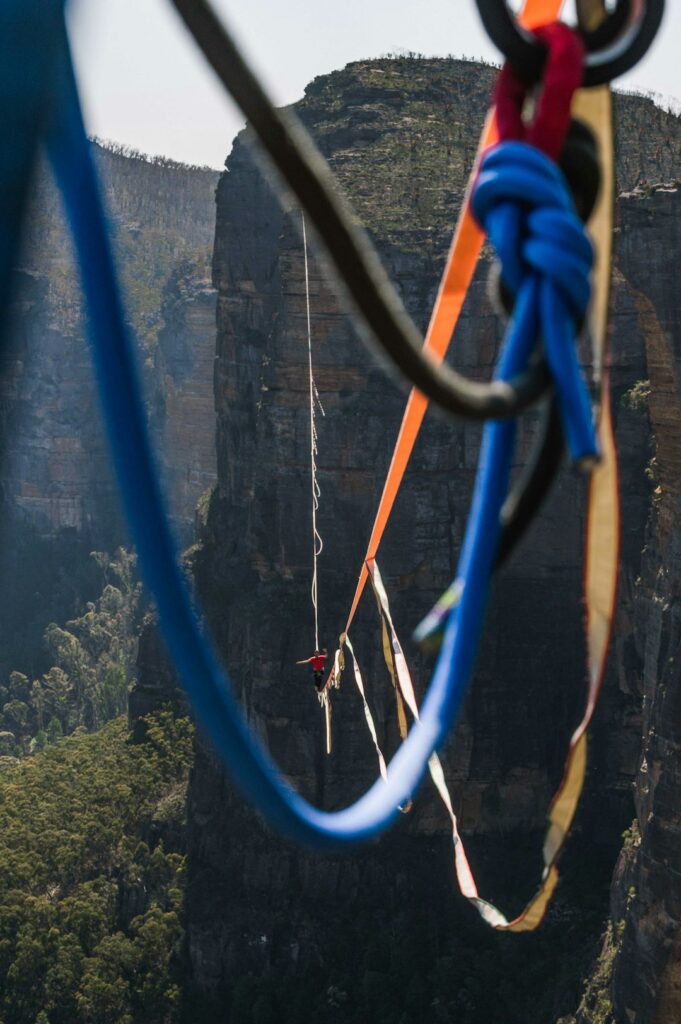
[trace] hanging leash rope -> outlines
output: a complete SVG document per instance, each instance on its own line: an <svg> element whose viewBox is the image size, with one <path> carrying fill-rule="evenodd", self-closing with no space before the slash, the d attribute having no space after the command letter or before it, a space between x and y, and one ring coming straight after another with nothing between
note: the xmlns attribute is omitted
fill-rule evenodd
<svg viewBox="0 0 681 1024"><path fill-rule="evenodd" d="M304 212L301 213L304 259L305 290L306 296L306 314L309 384L309 410L311 501L313 566L311 588L311 596L314 614L315 651L319 650L318 605L318 569L317 560L323 549L323 542L317 528L317 513L319 506L320 490L317 477L317 436L315 412L315 403L319 406L322 416L324 413L317 390L313 374L311 316L307 238Z"/></svg>
<svg viewBox="0 0 681 1024"><path fill-rule="evenodd" d="M315 409L317 405L323 417L324 411L318 392L313 374L311 317L308 251L305 215L301 210L301 220L303 244L306 305L306 318L308 357L309 397L310 467L311 491L312 549L313 565L311 587L311 598L314 616L315 652L319 651L318 596L318 559L323 549L323 541L317 527L317 515L321 493L317 476L317 435ZM330 687L326 686L317 694L324 714L326 741L326 752L330 755L332 751L332 709Z"/></svg>

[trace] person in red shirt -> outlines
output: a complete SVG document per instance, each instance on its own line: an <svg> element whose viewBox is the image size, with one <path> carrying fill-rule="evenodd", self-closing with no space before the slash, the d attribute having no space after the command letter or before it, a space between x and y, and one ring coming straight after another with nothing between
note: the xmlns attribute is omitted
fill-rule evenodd
<svg viewBox="0 0 681 1024"><path fill-rule="evenodd" d="M327 655L327 649L322 647L321 651L316 649L314 653L310 658L297 662L297 664L311 664L313 671L315 688L320 694L324 687L324 666Z"/></svg>

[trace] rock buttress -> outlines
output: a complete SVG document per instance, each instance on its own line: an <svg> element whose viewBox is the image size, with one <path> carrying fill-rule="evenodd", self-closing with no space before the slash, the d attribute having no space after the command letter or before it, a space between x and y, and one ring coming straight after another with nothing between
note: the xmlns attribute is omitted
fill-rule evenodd
<svg viewBox="0 0 681 1024"><path fill-rule="evenodd" d="M487 956L489 990L502 988L503 1020L550 1021L570 1007L605 913L607 881L631 803L630 790L636 764L639 703L622 665L634 672L640 655L630 638L631 606L623 601L603 703L594 727L588 794L564 866L565 883L540 937L530 937L522 947L484 930L451 891L454 884L446 819L426 784L413 809L384 840L347 857L306 855L270 833L233 791L207 746L200 744L190 790L189 949L196 985L224 1015L226 998L240 999L237 980L254 973L263 983L317 970L325 977L396 976L413 939L434 957L422 975L446 958L457 981L440 1012L486 1022L501 1006L465 989L465 947ZM376 776L375 758L351 678L335 700L335 753L324 756L321 719L310 681L294 662L308 655L313 641L310 599L309 454L303 258L296 213L285 215L255 169L247 138L239 137L219 185L214 271L218 297L216 391L218 480L195 564L198 591L247 718L296 787L331 810L357 797ZM584 660L580 590L584 484L566 472L543 515L494 589L471 695L443 762L463 829L470 839L484 891L517 913L537 881L542 823L583 698ZM385 61L354 65L313 82L298 108L366 223L414 319L425 327L489 93L492 71L458 61ZM326 543L320 563L321 639L331 649L344 622L402 412L405 394L368 356L314 261L311 282L315 375L326 417L319 422L320 529ZM409 644L409 632L453 575L466 519L480 436L480 428L428 415L379 557L420 695L431 667ZM618 432L623 444L625 596L638 578L648 504L648 419L620 398L647 372L644 340L634 296L620 276L614 299L617 346L613 374ZM476 377L488 375L499 348L498 325L485 299L485 259L462 316L453 355L455 365ZM380 658L375 613L366 597L353 632L386 752L396 745L393 703ZM640 176L657 177L656 144L670 134L678 152L678 120L666 114L648 138L625 138L620 147L619 178L631 188ZM526 457L537 422L530 416L519 446L519 466ZM389 948L377 959L366 944L369 931ZM320 980L313 998L325 1002Z"/></svg>

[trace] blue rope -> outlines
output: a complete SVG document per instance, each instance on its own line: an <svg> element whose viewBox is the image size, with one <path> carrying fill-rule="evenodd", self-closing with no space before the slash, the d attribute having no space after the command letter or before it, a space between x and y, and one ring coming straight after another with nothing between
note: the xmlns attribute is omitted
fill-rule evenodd
<svg viewBox="0 0 681 1024"><path fill-rule="evenodd" d="M576 325L585 314L590 298L590 275L593 263L592 245L575 211L567 183L560 169L539 150L523 142L505 142L492 149L483 159L471 200L473 213L492 241L500 260L502 280L516 300L524 290L532 293L532 302L536 307L545 353L557 390L564 432L574 462L590 464L598 457L598 451L589 396L580 371L575 343Z"/></svg>
<svg viewBox="0 0 681 1024"><path fill-rule="evenodd" d="M89 314L95 366L107 429L126 514L146 584L156 600L160 625L168 647L199 720L242 793L257 806L270 823L292 839L316 848L332 848L357 843L383 831L413 794L422 779L430 754L444 743L458 715L476 655L499 530L499 514L507 493L515 430L513 422L491 423L485 430L471 516L460 559L459 576L464 583L461 601L448 620L442 649L421 710L421 721L415 724L389 766L387 783L379 779L354 805L332 814L317 810L287 785L244 721L211 645L203 636L180 571L153 464L133 352L124 319L94 166L84 130L66 37L59 83L61 101L48 131L48 153L65 202L77 250ZM504 381L524 369L534 349L542 313L534 281L519 288L515 315L508 330L496 377ZM572 391L565 387L566 418L573 422ZM562 357L554 363L561 374L570 361ZM496 219L504 218L503 203ZM560 309L554 297L551 308Z"/></svg>

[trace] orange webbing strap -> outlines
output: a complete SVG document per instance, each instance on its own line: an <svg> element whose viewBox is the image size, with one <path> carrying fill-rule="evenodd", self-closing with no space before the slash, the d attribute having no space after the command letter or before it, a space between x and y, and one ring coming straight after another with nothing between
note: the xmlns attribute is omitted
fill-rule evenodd
<svg viewBox="0 0 681 1024"><path fill-rule="evenodd" d="M493 112L489 113L483 130L476 158L424 343L424 348L438 361L442 361L449 347L477 263L483 240L483 233L472 217L469 201L471 186L477 172L478 161L482 151L496 141L497 135ZM350 628L367 580L367 562L375 558L428 406L428 399L414 388L410 394L400 429L347 622L346 633ZM525 0L519 19L524 26L531 27L555 20L560 12L563 0Z"/></svg>

